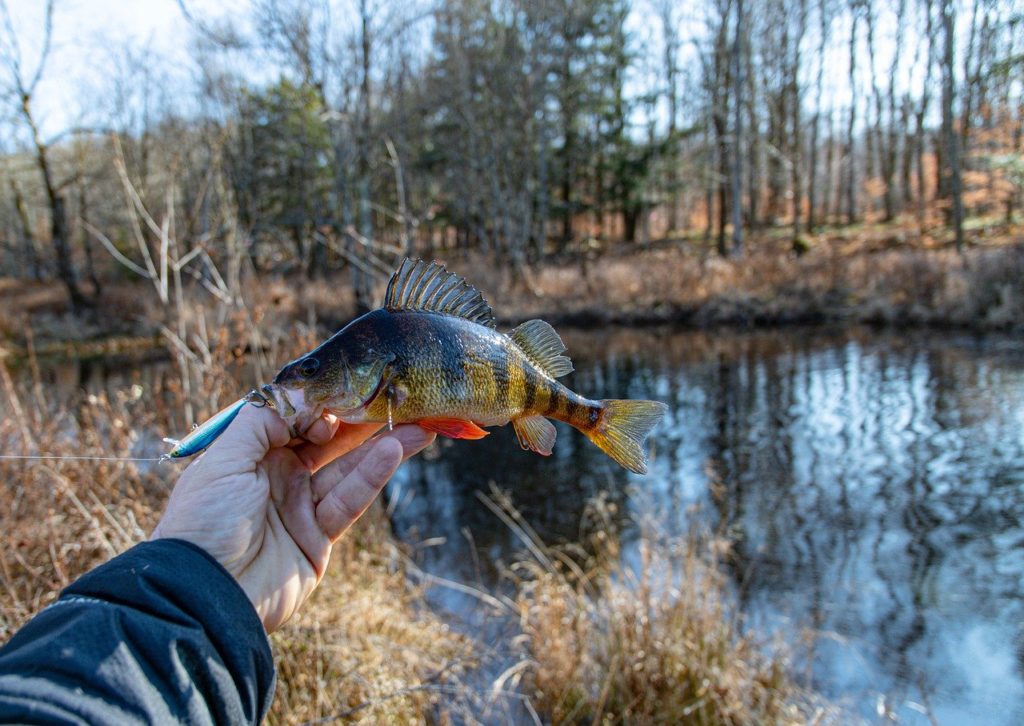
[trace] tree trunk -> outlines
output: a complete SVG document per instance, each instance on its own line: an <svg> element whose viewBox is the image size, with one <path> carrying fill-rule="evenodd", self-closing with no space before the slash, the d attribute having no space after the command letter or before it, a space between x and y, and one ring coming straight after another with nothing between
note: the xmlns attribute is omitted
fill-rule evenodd
<svg viewBox="0 0 1024 726"><path fill-rule="evenodd" d="M791 181L793 198L792 215L794 242L801 235L803 175L803 146L801 100L799 81L799 75L801 60L801 44L806 31L807 13L807 0L800 0L797 33L794 43L793 56L789 65L789 74L788 91L792 130Z"/></svg>
<svg viewBox="0 0 1024 726"><path fill-rule="evenodd" d="M925 32L928 45L924 88L919 106L915 116L914 143L918 192L917 211L919 222L923 223L924 219L927 188L924 165L924 122L930 103L930 84L934 62L935 43L934 38L934 27L932 13L932 0L925 0L926 25Z"/></svg>
<svg viewBox="0 0 1024 726"><path fill-rule="evenodd" d="M622 215L623 219L624 237L625 242L632 244L637 241L637 232L638 224L642 211L642 206L630 206L624 209Z"/></svg>
<svg viewBox="0 0 1024 726"><path fill-rule="evenodd" d="M950 220L954 234L957 251L962 252L964 244L961 171L959 149L959 138L954 129L953 114L953 104L955 93L954 75L955 39L955 12L951 0L942 0L942 19L944 34L944 57L942 65L943 76L942 125L946 158L946 166L951 214Z"/></svg>
<svg viewBox="0 0 1024 726"><path fill-rule="evenodd" d="M562 229L559 247L559 252L564 253L573 239L573 218L574 206L573 202L575 139L575 114L574 105L570 97L572 83L569 50L565 49L561 81L564 85L562 104L562 116L564 140L563 147L563 163L561 179L561 192L563 204L562 217Z"/></svg>
<svg viewBox="0 0 1024 726"><path fill-rule="evenodd" d="M70 227L68 223L66 206L62 194L56 187L49 162L49 148L42 138L31 110L31 98L27 94L22 96L21 103L22 113L30 128L36 153L35 160L42 176L51 218L51 243L55 253L57 275L67 289L72 313L78 314L89 304L78 283L77 275L71 254L69 237Z"/></svg>
<svg viewBox="0 0 1024 726"><path fill-rule="evenodd" d="M717 160L718 229L716 246L719 256L728 257L728 247L726 241L726 228L729 216L727 181L730 177L730 145L728 135L728 123L729 98L732 87L728 32L729 14L726 10L721 16L715 39L713 64L714 72L711 91L712 119L716 138Z"/></svg>
<svg viewBox="0 0 1024 726"><path fill-rule="evenodd" d="M370 33L370 11L367 0L359 0L361 25L360 46L361 75L360 92L360 120L358 135L356 183L358 188L359 208L358 222L360 239L354 246L353 253L357 264L353 265L353 281L356 313L368 312L372 305L372 283L367 262L369 251L368 246L374 242L374 231L370 183L371 125L371 73L372 39Z"/></svg>
<svg viewBox="0 0 1024 726"><path fill-rule="evenodd" d="M93 250L93 245L88 231L83 229L81 238L86 260L86 271L91 285L93 289L93 298L99 298L102 289L100 281L96 271ZM88 198L85 184L83 180L79 184L79 214L83 223L87 223L89 214L88 209Z"/></svg>
<svg viewBox="0 0 1024 726"><path fill-rule="evenodd" d="M710 132L705 129L705 145L708 157L706 166L705 185L705 191L706 221L704 237L705 246L710 243L714 227L714 199L715 187L713 169L715 154Z"/></svg>
<svg viewBox="0 0 1024 726"><path fill-rule="evenodd" d="M738 257L743 251L742 200L742 155L743 129L742 125L743 103L742 91L743 87L741 56L741 45L744 41L744 13L743 0L736 0L736 19L735 36L731 53L733 92L734 127L733 131L731 175L732 219L732 253Z"/></svg>
<svg viewBox="0 0 1024 726"><path fill-rule="evenodd" d="M746 75L746 107L749 131L748 135L748 159L747 208L746 223L749 230L757 229L761 226L760 211L760 196L762 188L761 180L764 176L763 171L763 155L760 135L757 131L758 127L758 121L756 101L756 78L753 72L754 64L751 54L751 45L748 41L743 49L745 66L749 71Z"/></svg>
<svg viewBox="0 0 1024 726"><path fill-rule="evenodd" d="M818 164L820 137L820 133L825 51L830 21L826 10L826 6L823 2L819 8L820 16L817 75L816 79L815 110L811 136L809 179L807 227L809 232L813 232L816 226L818 180L819 176ZM831 171L826 169L826 178Z"/></svg>
<svg viewBox="0 0 1024 726"><path fill-rule="evenodd" d="M679 162L677 132L679 97L677 85L678 67L678 51L679 41L673 14L675 3L671 0L665 0L658 7L662 30L663 50L667 103L668 125L668 152L666 176L666 184L669 198L668 221L668 235L680 227L679 214Z"/></svg>
<svg viewBox="0 0 1024 726"><path fill-rule="evenodd" d="M36 280L42 280L44 271L42 262L40 258L34 234L24 198L13 177L9 177L9 183L14 199L15 209L21 228L22 244L30 275Z"/></svg>
<svg viewBox="0 0 1024 726"><path fill-rule="evenodd" d="M845 211L848 224L853 224L858 220L856 157L854 143L854 136L856 125L858 88L856 80L857 56L857 30L860 17L858 8L854 6L853 13L849 49L849 75L848 80L851 91L851 101L847 126L845 155L845 186L846 206Z"/></svg>
<svg viewBox="0 0 1024 726"><path fill-rule="evenodd" d="M548 162L549 148L546 116L542 115L540 123L537 182L535 196L535 204L537 208L535 227L536 230L532 236L533 240L532 248L533 250L532 261L539 261L546 252L548 237L547 233L549 212Z"/></svg>
<svg viewBox="0 0 1024 726"><path fill-rule="evenodd" d="M838 205L835 199L835 178L836 128L834 113L830 110L828 117L828 135L825 168L825 176L823 181L824 219L825 223L836 216Z"/></svg>

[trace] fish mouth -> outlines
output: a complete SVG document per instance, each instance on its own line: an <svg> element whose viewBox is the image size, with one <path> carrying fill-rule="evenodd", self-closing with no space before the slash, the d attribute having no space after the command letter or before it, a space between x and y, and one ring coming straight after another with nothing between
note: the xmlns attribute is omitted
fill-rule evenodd
<svg viewBox="0 0 1024 726"><path fill-rule="evenodd" d="M303 389L291 389L279 384L270 383L261 386L259 390L252 393L262 399L263 404L271 407L279 414L288 426L289 432L292 438L302 437L313 423L319 418L322 412L322 407L309 407L305 400L305 393Z"/></svg>

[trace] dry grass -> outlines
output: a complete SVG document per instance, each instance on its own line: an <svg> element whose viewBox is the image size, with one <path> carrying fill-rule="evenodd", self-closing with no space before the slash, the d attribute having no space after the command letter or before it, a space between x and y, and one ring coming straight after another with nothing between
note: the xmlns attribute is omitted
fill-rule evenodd
<svg viewBox="0 0 1024 726"><path fill-rule="evenodd" d="M609 322L681 322L704 326L721 323L760 324L831 321L920 325L949 325L985 328L1017 328L1024 322L1024 244L1021 230L996 244L968 247L963 257L949 247L929 244L894 227L818 235L804 256L794 255L787 240L764 239L751 244L744 258L722 259L698 245L683 242L662 244L621 253L609 251L595 257L545 265L519 283L511 283L506 272L473 257L454 261L454 266L487 293L500 317L511 320L537 316L550 320L586 324Z"/></svg>
<svg viewBox="0 0 1024 726"><path fill-rule="evenodd" d="M454 631L424 605L423 592L408 580L399 546L389 537L387 521L379 511L372 511L360 524L360 528L337 547L326 580L300 614L271 638L279 673L279 683L270 719L271 723L294 723L320 720L373 723L411 723L431 715L441 721L470 707L459 680L474 662L476 643Z"/></svg>
<svg viewBox="0 0 1024 726"><path fill-rule="evenodd" d="M126 462L48 461L0 461L0 529L5 535L0 561L3 589L0 593L0 639L5 640L28 618L55 598L60 590L85 571L143 539L155 521L155 515L168 490L158 475ZM153 418L130 392L113 400L96 396L77 411L52 404L42 392L17 395L6 369L0 366L0 378L7 398L0 426L0 451L6 454L28 454L42 451L60 455L135 456L136 426Z"/></svg>
<svg viewBox="0 0 1024 726"><path fill-rule="evenodd" d="M500 318L510 322L538 316L555 323L672 322L706 326L722 323L746 325L827 321L1017 329L1024 317L1024 228L999 226L975 218L964 256L921 231L913 221L833 229L802 237L804 254L797 255L786 230L769 230L750 240L743 258L721 259L698 239L665 240L646 247L616 248L588 247L569 260L549 260L515 281L506 266L495 265L490 257L453 251L436 254L485 293ZM33 331L39 352L88 354L105 352L94 339L118 335L134 348L183 315L191 327L199 317L207 316L210 330L229 330L230 319L208 313L210 300L189 302L183 311L158 301L140 282L108 284L96 308L77 319L66 313L63 290L59 284L0 279L0 353L24 351L30 342L25 331ZM266 275L258 285L244 285L250 328L291 331L300 320L308 333L321 323L336 328L350 318L355 307L347 270L314 281ZM250 341L252 329L241 338L266 350L268 340ZM387 280L378 280L378 300Z"/></svg>
<svg viewBox="0 0 1024 726"><path fill-rule="evenodd" d="M639 563L634 569L622 565L620 543L612 523L611 505L599 499L589 507L589 536L584 547L542 548L522 520L512 523L525 541L531 541L532 556L511 568L517 581L517 603L527 656L524 689L552 723L750 724L757 723L797 724L839 721L839 713L796 685L790 675L787 650L778 639L771 642L742 628L720 564L728 552L727 542L713 537L661 538L645 527L638 543ZM510 520L517 518L508 501L496 494L499 506Z"/></svg>
<svg viewBox="0 0 1024 726"><path fill-rule="evenodd" d="M270 720L275 723L323 722L485 722L494 717L496 698L515 703L523 719L532 714L551 722L713 723L802 722L828 715L791 682L783 648L744 631L735 614L719 563L723 544L644 539L642 565L636 573L619 566L619 544L598 506L583 547L546 550L510 508L497 508L536 554L515 568L518 586L515 604L527 657L488 688L474 689L474 665L491 658L496 646L453 631L409 579L404 549L392 537L381 512L371 511L337 550L328 577L304 611L272 638L280 682ZM310 325L277 321L301 313L304 305L286 292L267 285L259 303L243 310L205 312L200 303L189 303L188 346L160 376L136 380L113 393L64 402L49 392L31 355L15 380L0 362L0 452L10 454L46 453L70 456L151 456L163 448L157 437L188 429L187 408L201 421L254 383L258 358L280 362L311 346L317 336ZM21 462L0 460L0 527L6 539L0 557L0 643L79 575L144 538L155 524L177 472L173 465L70 460Z"/></svg>
<svg viewBox="0 0 1024 726"><path fill-rule="evenodd" d="M458 680L472 657L470 640L453 632L424 602L421 592L407 582L400 546L393 541L382 513L371 511L336 550L328 578L301 614L272 636L279 681L271 722L296 723L323 718L370 723L415 721L434 713L440 720L464 705L458 696ZM0 559L0 643L4 641L79 575L146 538L157 520L179 467L174 464L69 460L19 461L0 461L0 530L5 534ZM164 377L131 386L113 396L91 395L72 402L55 400L41 384L26 386L33 371L22 372L16 384L6 367L0 364L0 452L7 454L46 453L67 456L145 457L163 450L157 435L180 430L184 388L173 370ZM239 375L229 351L219 344L213 357L230 363L208 370L195 388L194 409L204 416L238 394L231 384Z"/></svg>

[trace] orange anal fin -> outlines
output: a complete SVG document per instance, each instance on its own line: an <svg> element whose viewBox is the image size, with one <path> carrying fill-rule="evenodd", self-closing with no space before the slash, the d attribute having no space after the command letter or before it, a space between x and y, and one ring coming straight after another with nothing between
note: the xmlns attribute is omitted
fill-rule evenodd
<svg viewBox="0 0 1024 726"><path fill-rule="evenodd" d="M551 455L556 436L556 430L552 423L542 416L538 415L531 415L514 420L513 425L521 446L524 448L546 456Z"/></svg>
<svg viewBox="0 0 1024 726"><path fill-rule="evenodd" d="M471 421L452 418L427 418L414 422L422 428L453 439L465 439L474 440L482 438L490 433Z"/></svg>

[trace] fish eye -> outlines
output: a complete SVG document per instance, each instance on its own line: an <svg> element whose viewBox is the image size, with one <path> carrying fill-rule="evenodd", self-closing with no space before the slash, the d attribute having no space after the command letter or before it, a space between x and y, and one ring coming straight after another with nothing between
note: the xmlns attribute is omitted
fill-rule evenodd
<svg viewBox="0 0 1024 726"><path fill-rule="evenodd" d="M299 373L305 378L308 378L314 375L318 370L320 366L320 363L318 359L311 357L303 360L299 363L298 368Z"/></svg>

